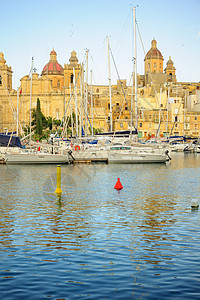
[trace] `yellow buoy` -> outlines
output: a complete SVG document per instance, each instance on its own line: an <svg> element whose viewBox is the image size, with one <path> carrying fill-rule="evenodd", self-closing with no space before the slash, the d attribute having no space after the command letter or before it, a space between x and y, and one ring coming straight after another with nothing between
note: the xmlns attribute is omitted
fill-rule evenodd
<svg viewBox="0 0 200 300"><path fill-rule="evenodd" d="M57 187L55 191L55 192L58 196L62 194L61 185L61 165L57 165Z"/></svg>

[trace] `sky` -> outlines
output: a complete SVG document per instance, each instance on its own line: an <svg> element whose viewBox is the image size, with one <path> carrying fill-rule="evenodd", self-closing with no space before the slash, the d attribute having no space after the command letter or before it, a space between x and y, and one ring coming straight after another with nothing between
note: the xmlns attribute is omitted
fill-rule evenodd
<svg viewBox="0 0 200 300"><path fill-rule="evenodd" d="M136 7L137 30L136 34L137 46L137 74L144 75L144 60L146 52L151 48L151 41L155 38L157 42L157 47L162 53L164 60L164 69L170 55L176 69L176 74L178 82L200 82L200 0L100 0L7 0L0 0L0 17L1 23L0 46L0 52L3 52L6 64L12 68L13 74L13 88L17 89L20 85L20 79L30 73L32 56L34 60L34 67L37 73L41 74L43 67L49 62L51 49L56 50L58 62L63 66L68 63L72 50L76 51L79 63L85 62L85 49L89 49L88 69L92 71L92 83L99 85L108 85L108 55L106 37L109 36L110 48L112 53L110 57L111 73L111 83L116 85L117 79L126 79L129 85L133 66L134 49L133 44L133 24L132 7Z"/></svg>

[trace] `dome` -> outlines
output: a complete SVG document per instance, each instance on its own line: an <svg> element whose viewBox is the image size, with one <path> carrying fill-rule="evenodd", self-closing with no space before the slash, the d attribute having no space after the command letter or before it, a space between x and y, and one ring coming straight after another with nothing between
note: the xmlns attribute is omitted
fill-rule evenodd
<svg viewBox="0 0 200 300"><path fill-rule="evenodd" d="M62 66L57 62L57 55L54 49L50 52L50 60L44 67L42 73L42 75L62 75L64 74L64 70Z"/></svg>
<svg viewBox="0 0 200 300"><path fill-rule="evenodd" d="M157 43L155 39L153 40L152 40L151 44L151 48L147 53L145 57L145 59L162 59L163 61L163 57L161 53L157 48Z"/></svg>

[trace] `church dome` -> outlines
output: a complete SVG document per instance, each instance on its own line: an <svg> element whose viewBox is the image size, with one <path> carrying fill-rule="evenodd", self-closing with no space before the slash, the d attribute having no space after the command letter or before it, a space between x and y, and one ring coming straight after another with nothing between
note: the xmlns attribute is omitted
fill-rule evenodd
<svg viewBox="0 0 200 300"><path fill-rule="evenodd" d="M161 53L157 48L157 43L155 39L153 39L151 43L151 48L147 53L145 57L145 59L162 59L163 61L163 57Z"/></svg>
<svg viewBox="0 0 200 300"><path fill-rule="evenodd" d="M54 49L50 52L50 60L44 67L42 73L42 75L62 75L64 74L64 70L62 66L58 63L57 59L57 55Z"/></svg>

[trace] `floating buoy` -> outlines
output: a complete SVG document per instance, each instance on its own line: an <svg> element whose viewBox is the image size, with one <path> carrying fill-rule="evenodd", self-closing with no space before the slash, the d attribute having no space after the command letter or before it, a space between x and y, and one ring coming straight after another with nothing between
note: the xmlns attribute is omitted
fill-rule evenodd
<svg viewBox="0 0 200 300"><path fill-rule="evenodd" d="M61 187L61 165L57 165L57 187L55 191L55 193L59 196L61 196L62 192Z"/></svg>
<svg viewBox="0 0 200 300"><path fill-rule="evenodd" d="M119 177L114 187L116 190L120 190L124 188L123 187L120 181L120 179Z"/></svg>
<svg viewBox="0 0 200 300"><path fill-rule="evenodd" d="M199 206L198 199L192 199L191 202L191 207L194 208L198 208Z"/></svg>

